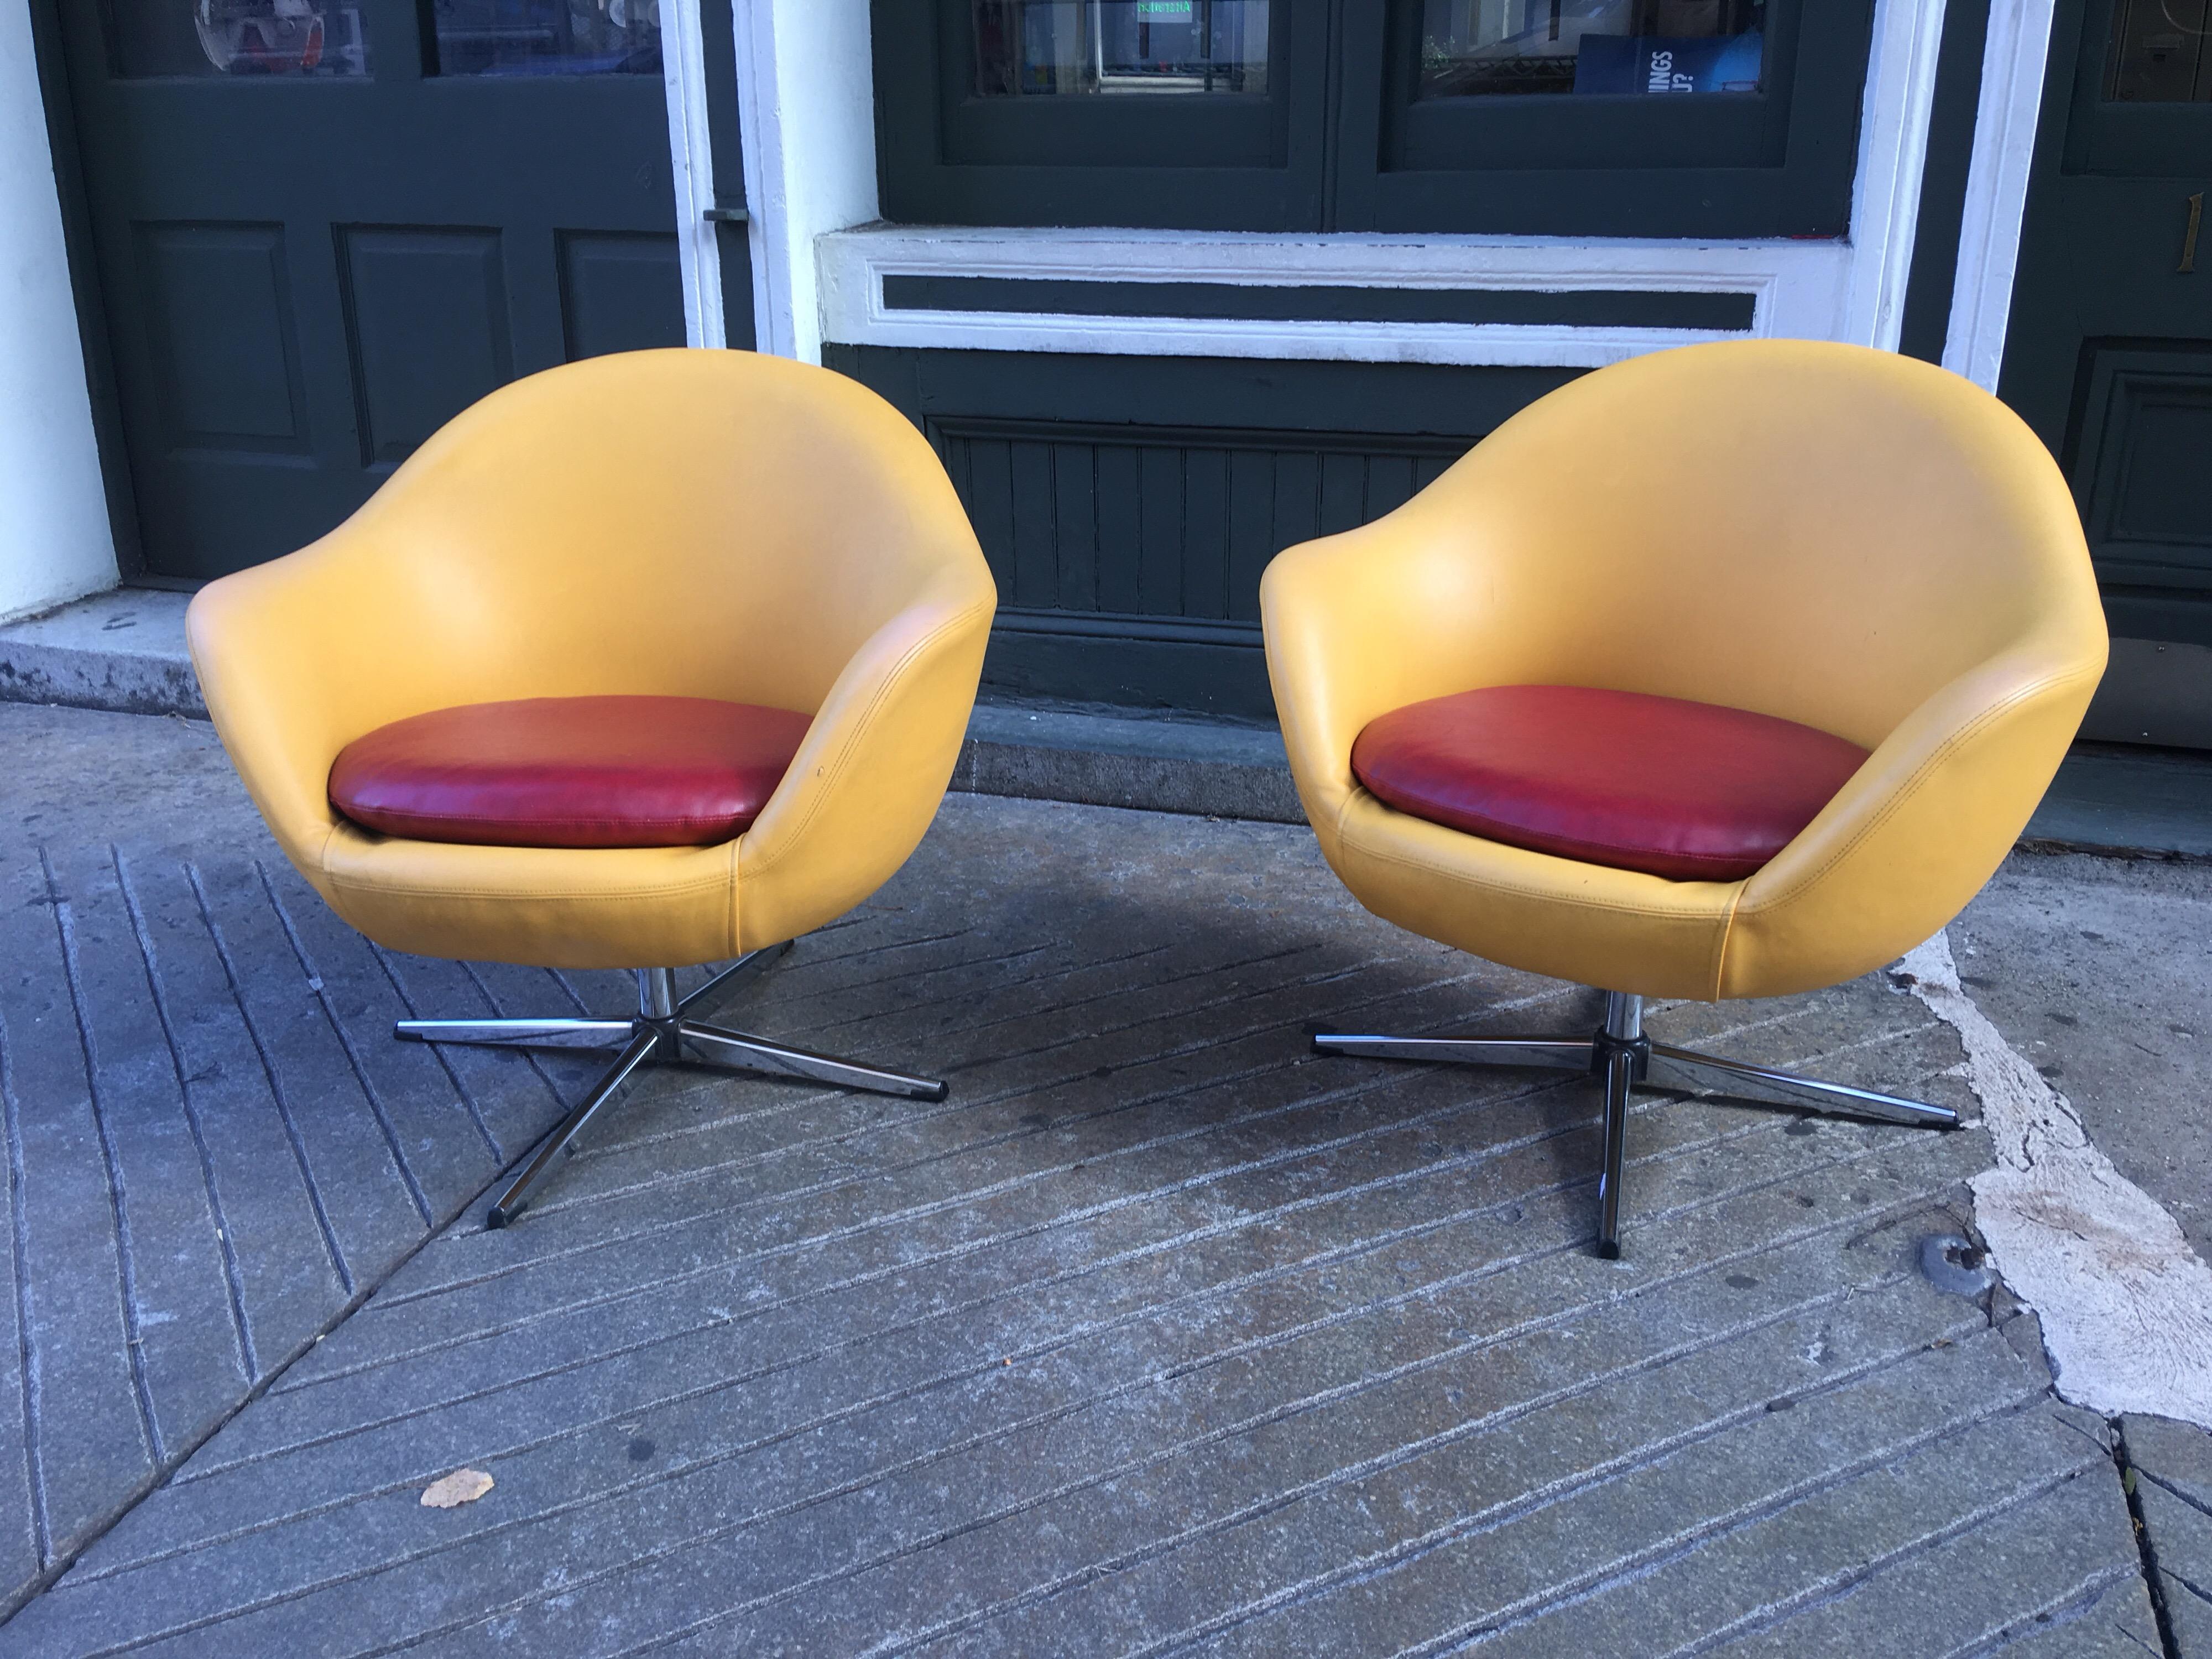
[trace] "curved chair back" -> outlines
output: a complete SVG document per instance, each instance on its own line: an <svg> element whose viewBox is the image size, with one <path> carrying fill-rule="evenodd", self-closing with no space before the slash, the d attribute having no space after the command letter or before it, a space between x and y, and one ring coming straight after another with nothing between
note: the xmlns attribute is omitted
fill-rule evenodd
<svg viewBox="0 0 2212 1659"><path fill-rule="evenodd" d="M2004 653L2069 664L2104 648L2075 504L2040 441L2011 412L1960 378L1895 355L1813 342L1754 342L1690 348L1638 358L1569 384L1504 424L1400 513L1433 554L1425 578L1445 588L1464 628L1460 642L1488 684L1541 679L1715 702L1803 721L1874 749L1916 706L1960 674Z"/></svg>
<svg viewBox="0 0 2212 1659"><path fill-rule="evenodd" d="M1863 348L1795 340L1684 347L1613 365L1556 391L1507 422L1411 502L1372 525L1281 554L1262 581L1271 672L1300 794L1330 860L1371 907L1400 920L1437 902L1401 858L1479 861L1486 896L1444 937L1480 954L1626 991L1715 996L1771 994L1850 976L1919 942L1957 914L2012 846L2063 754L2106 660L2102 611L2075 505L2046 449L2019 418L1972 384L1929 364ZM1838 733L1874 752L1860 773L1790 846L1741 884L1683 884L1438 837L1390 816L1356 786L1349 756L1360 730L1393 708L1453 692L1513 684L1572 684L1665 696L1753 710ZM1366 868L1351 842L1402 836L1419 841Z"/></svg>

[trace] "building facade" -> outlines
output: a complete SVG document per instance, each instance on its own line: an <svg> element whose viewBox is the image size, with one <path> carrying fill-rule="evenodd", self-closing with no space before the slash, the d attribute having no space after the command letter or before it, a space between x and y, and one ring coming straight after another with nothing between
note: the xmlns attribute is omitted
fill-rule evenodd
<svg viewBox="0 0 2212 1659"><path fill-rule="evenodd" d="M45 112L7 132L9 192L44 198L12 232L44 280L45 323L0 323L0 376L40 394L47 519L27 575L0 598L18 611L114 579L185 585L304 544L350 510L438 423L504 380L580 355L659 343L750 346L825 363L871 386L912 417L943 455L999 577L1002 605L987 678L997 692L1265 718L1256 580L1279 548L1389 511L1518 407L1591 367L1688 341L1778 335L1848 340L1937 360L2002 395L2052 447L2081 502L2117 643L2092 736L2212 747L2212 274L2195 270L2212 155L2212 0L30 0L32 29L0 65Z"/></svg>

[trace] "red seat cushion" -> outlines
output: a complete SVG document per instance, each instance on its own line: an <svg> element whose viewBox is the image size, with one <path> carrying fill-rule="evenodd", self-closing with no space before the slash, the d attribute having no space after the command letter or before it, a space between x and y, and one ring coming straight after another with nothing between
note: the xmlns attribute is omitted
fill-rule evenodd
<svg viewBox="0 0 2212 1659"><path fill-rule="evenodd" d="M346 746L332 767L328 787L331 804L347 818L370 830L416 840L520 847L627 848L715 844L750 827L780 781L811 722L806 714L688 696L592 696L492 702L434 711L386 725Z"/></svg>
<svg viewBox="0 0 2212 1659"><path fill-rule="evenodd" d="M1475 690L1412 704L1376 719L1359 734L1352 754L1354 775L1376 798L1408 814L1491 840L1589 863L1684 880L1737 880L1758 870L1805 827L1867 758L1868 751L1843 738L1785 720L1716 705L1647 695L1565 686L1516 685Z"/></svg>

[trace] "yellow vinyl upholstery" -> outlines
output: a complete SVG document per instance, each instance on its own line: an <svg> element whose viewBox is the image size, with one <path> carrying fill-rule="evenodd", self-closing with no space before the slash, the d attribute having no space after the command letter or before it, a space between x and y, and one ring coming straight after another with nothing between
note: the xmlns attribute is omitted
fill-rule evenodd
<svg viewBox="0 0 2212 1659"><path fill-rule="evenodd" d="M1966 380L1912 359L1837 343L1756 340L1648 355L1587 375L1523 410L1408 504L1369 526L1287 550L1265 572L1261 599L1273 689L1302 801L1331 866L1368 909L1412 931L1510 966L1626 993L1705 1000L1785 994L1841 981L1892 959L1944 927L1991 875L2025 825L2074 735L2106 659L2103 615L2074 502L2048 453L2017 416ZM1355 781L1349 758L1360 730L1384 712L1443 694L1514 684L1580 685L1695 700L1779 716L1850 738L1872 756L1821 813L1765 866L1741 882L1678 882L1509 847L1417 819L1384 805Z"/></svg>
<svg viewBox="0 0 2212 1659"><path fill-rule="evenodd" d="M867 897L902 864L933 818L963 739L995 602L993 581L954 490L930 446L881 398L832 372L747 352L675 349L602 356L532 376L492 394L434 434L344 524L304 550L209 585L188 613L190 647L218 734L284 852L343 919L381 944L418 953L574 968L678 967L722 958L807 933ZM793 763L751 829L726 845L612 850L485 848L381 837L339 818L325 794L331 762L351 740L402 717L466 703L619 693L708 697L794 709L814 718Z"/></svg>

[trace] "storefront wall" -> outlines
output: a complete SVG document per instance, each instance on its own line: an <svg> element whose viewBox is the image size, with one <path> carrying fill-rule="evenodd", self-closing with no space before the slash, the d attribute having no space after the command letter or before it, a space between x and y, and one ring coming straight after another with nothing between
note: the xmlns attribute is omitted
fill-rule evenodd
<svg viewBox="0 0 2212 1659"><path fill-rule="evenodd" d="M1218 8L1249 20L1230 73L1305 100L1334 123L1325 143L1288 118L1270 131L1251 112L1266 101L966 99L957 94L976 57L960 29L1008 3L884 5L884 0L660 0L665 143L630 161L665 182L672 334L679 264L683 337L823 362L872 385L915 420L945 456L1002 583L1003 613L987 677L998 691L1264 717L1255 587L1265 562L1282 546L1389 510L1516 408L1589 368L1699 339L1779 336L1852 341L1935 358L1993 389L2007 368L2024 216L2063 169L2049 113L2075 66L2051 57L2055 0L1634 0L1637 15L1783 18L1767 61L1847 64L1855 79L1797 70L1790 97L1692 100L1698 118L1650 116L1632 99L1468 99L1421 106L1410 91L1365 94L1395 52L1428 76L1429 42L1410 56L1405 19L1511 11L1519 0L1273 0L1273 16L1336 21L1293 53L1249 22L1264 0L1170 0L1158 19ZM33 0L64 183L54 213L54 168L27 96L6 135L8 189L28 192L1 219L26 300L0 325L8 416L25 427L1 452L32 476L1 492L10 516L0 615L58 602L113 576L163 570L139 546L148 456L115 364L154 307L124 292L144 259L98 252L91 226L106 211L124 248L146 220L202 225L205 215L104 202L69 179L88 111L66 112L65 33L52 0ZM2115 684L2167 710L2156 721L2107 706L2094 735L2212 744L2212 653L2155 596L2117 617ZM339 220L434 225L403 203L307 205L295 257L328 245ZM296 526L226 527L205 573L297 544ZM2076 56L2123 0L2056 0L2063 52ZM304 420L359 450L358 492L405 447L373 456L349 416ZM169 446L197 463L297 460L234 443ZM87 220L69 249L84 340L59 307L63 222ZM1483 171L1517 121L1534 169ZM33 79L29 39L0 42L0 69ZM358 0L403 33L410 0ZM335 343L325 355L358 380L371 354ZM2070 466L2080 435L2061 422L2045 434ZM333 409L369 408L374 387L337 392ZM568 325L550 360L593 345ZM486 357L526 373L533 350Z"/></svg>
<svg viewBox="0 0 2212 1659"><path fill-rule="evenodd" d="M898 159L954 145L883 77L885 41L871 46L868 0L740 0L740 73L763 341L854 374L908 411L944 454L1000 578L1003 611L988 675L1000 691L1264 716L1268 707L1256 627L1257 573L1279 546L1362 522L1396 504L1517 407L1579 372L1638 353L1703 339L1792 335L1898 348L1905 320L1946 20L1942 0L1882 0L1872 8L1849 173L1847 234L1815 237L1489 234L1467 231L1065 228L1036 223L929 226L884 222L885 195L915 194ZM2016 229L2044 43L2033 5L2002 8L1962 95L1976 100L1962 202L1937 229L1948 269L1943 360L1990 385L2001 352ZM1030 222L1054 214L1046 168L979 169ZM1067 200L1080 217L1085 191L1112 201L1112 171L1073 167ZM976 218L989 191L957 179L949 194Z"/></svg>

